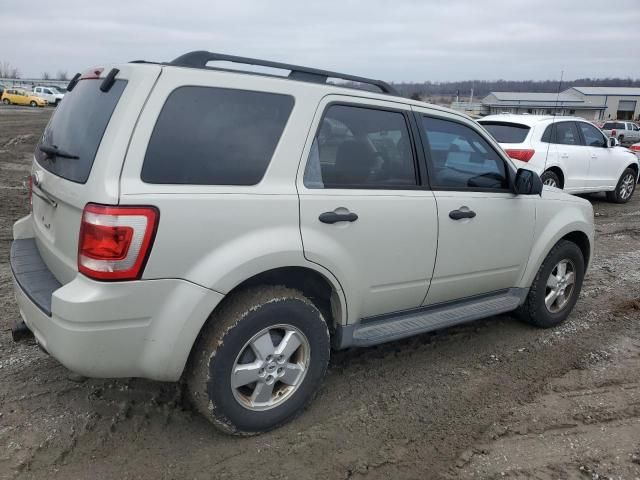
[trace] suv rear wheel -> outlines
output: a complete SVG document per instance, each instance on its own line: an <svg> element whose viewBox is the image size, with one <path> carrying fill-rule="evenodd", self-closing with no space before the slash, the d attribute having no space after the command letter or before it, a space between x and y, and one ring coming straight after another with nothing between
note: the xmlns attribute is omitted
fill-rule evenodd
<svg viewBox="0 0 640 480"><path fill-rule="evenodd" d="M313 399L325 374L329 359L330 341L327 325L320 311L301 293L290 288L266 286L246 290L229 299L209 320L192 352L187 381L191 398L197 410L224 432L239 435L250 435L270 430L291 420Z"/></svg>
<svg viewBox="0 0 640 480"><path fill-rule="evenodd" d="M558 325L564 321L571 312L579 296L584 276L584 260L581 249L573 242L561 240L551 250L542 264L534 280L524 303L517 311L518 316L523 320L538 327L547 328Z"/></svg>
<svg viewBox="0 0 640 480"><path fill-rule="evenodd" d="M618 182L614 191L608 192L606 194L608 200L615 203L625 203L630 200L635 190L637 176L635 171L628 167L622 174Z"/></svg>
<svg viewBox="0 0 640 480"><path fill-rule="evenodd" d="M544 185L546 185L558 188L562 188L561 186L560 179L556 173L552 171L546 171L542 174L541 179Z"/></svg>

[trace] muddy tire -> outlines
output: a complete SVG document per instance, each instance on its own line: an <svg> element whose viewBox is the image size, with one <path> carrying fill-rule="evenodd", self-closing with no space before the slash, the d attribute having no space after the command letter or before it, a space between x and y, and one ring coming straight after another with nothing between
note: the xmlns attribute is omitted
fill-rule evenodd
<svg viewBox="0 0 640 480"><path fill-rule="evenodd" d="M575 243L561 239L551 250L540 267L523 305L516 312L520 319L537 327L548 328L556 326L563 322L571 312L578 298L583 283L585 263L581 250Z"/></svg>
<svg viewBox="0 0 640 480"><path fill-rule="evenodd" d="M552 186L558 188L562 188L561 185L560 179L557 174L552 171L546 171L542 174L541 179L544 185L547 185Z"/></svg>
<svg viewBox="0 0 640 480"><path fill-rule="evenodd" d="M191 400L196 409L217 427L226 433L237 435L251 435L271 430L291 420L307 406L315 396L326 372L330 353L330 339L327 324L318 308L298 291L283 287L266 286L248 289L228 299L209 319L193 349L186 376L187 384Z"/></svg>
<svg viewBox="0 0 640 480"><path fill-rule="evenodd" d="M631 199L635 190L637 177L636 173L632 168L627 168L622 174L618 182L614 191L606 192L606 194L608 201L621 204L626 203Z"/></svg>
<svg viewBox="0 0 640 480"><path fill-rule="evenodd" d="M2 100L5 105L10 105L11 102L10 101L8 98L6 98Z"/></svg>

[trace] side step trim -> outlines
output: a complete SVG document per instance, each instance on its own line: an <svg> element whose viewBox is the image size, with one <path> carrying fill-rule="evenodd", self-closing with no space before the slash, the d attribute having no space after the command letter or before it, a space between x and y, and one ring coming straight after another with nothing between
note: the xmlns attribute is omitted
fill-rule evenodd
<svg viewBox="0 0 640 480"><path fill-rule="evenodd" d="M336 348L346 348L352 346L362 347L375 345L404 338L415 335L515 310L526 298L529 289L513 288L491 294L468 298L463 300L430 306L362 320L356 324L339 327L336 337Z"/></svg>

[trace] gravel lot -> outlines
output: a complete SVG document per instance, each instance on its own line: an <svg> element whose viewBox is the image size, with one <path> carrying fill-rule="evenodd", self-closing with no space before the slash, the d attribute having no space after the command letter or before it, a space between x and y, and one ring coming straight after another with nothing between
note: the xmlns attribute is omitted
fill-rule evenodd
<svg viewBox="0 0 640 480"><path fill-rule="evenodd" d="M135 379L71 381L69 372L31 343L12 343L9 327L19 316L13 296L8 258L12 222L27 212L28 197L23 185L30 168L30 156L52 110L0 107L0 434L0 478L119 478L205 478L326 479L449 478L632 479L640 477L640 193L627 205L608 204L601 195L589 197L597 213L596 256L584 285L582 296L568 322L556 329L536 330L506 315L374 348L335 353L319 397L298 420L272 433L246 439L225 437L197 416L183 400L180 385Z"/></svg>

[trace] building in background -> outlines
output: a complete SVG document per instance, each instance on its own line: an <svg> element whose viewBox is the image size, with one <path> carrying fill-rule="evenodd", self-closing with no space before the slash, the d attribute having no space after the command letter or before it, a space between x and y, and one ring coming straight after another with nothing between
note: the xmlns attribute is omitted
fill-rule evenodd
<svg viewBox="0 0 640 480"><path fill-rule="evenodd" d="M577 116L590 120L607 120L611 119L636 120L640 118L640 88L624 87L572 87L558 94L554 93L524 92L492 92L483 99L482 103L490 114L510 113L517 114L558 115L568 115Z"/></svg>
<svg viewBox="0 0 640 480"><path fill-rule="evenodd" d="M640 88L626 87L573 87L565 91L571 93L589 105L605 105L605 109L602 114L603 115L597 119L602 120L618 119L619 120L636 120L640 119Z"/></svg>
<svg viewBox="0 0 640 480"><path fill-rule="evenodd" d="M559 93L519 92L492 92L484 98L482 102L489 110L490 114L510 113L515 114L550 115L567 115L578 116L590 120L599 119L606 108L605 104L588 103L572 92L567 91Z"/></svg>

